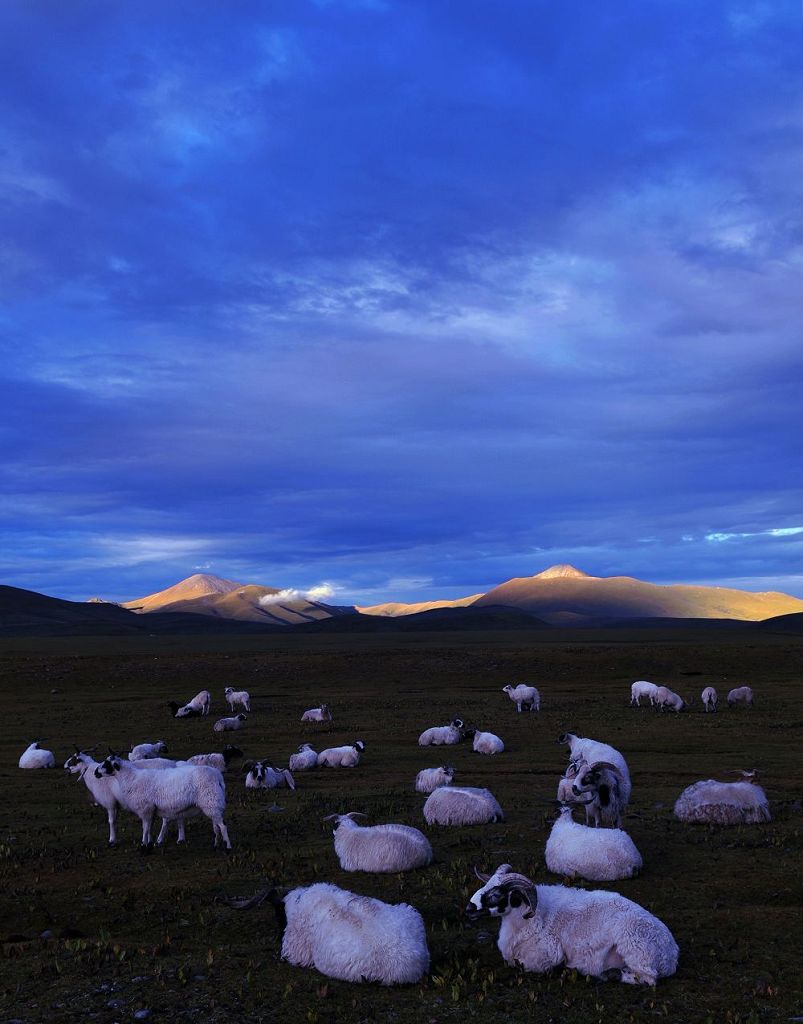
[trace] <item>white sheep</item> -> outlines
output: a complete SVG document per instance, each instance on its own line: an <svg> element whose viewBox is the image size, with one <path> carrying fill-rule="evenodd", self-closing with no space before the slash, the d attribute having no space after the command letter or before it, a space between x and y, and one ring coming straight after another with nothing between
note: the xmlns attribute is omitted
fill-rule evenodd
<svg viewBox="0 0 803 1024"><path fill-rule="evenodd" d="M753 689L749 686L743 686L729 690L727 698L727 703L729 708L737 704L743 703L752 708L754 701Z"/></svg>
<svg viewBox="0 0 803 1024"><path fill-rule="evenodd" d="M637 680L631 686L631 706L640 706L640 699L643 697L649 699L651 706L655 706L655 697L659 687L654 683L644 680Z"/></svg>
<svg viewBox="0 0 803 1024"><path fill-rule="evenodd" d="M354 744L331 748L327 748L318 754L317 759L318 766L333 767L333 768L344 767L352 768L357 766L360 762L361 756L365 749L364 741L357 740Z"/></svg>
<svg viewBox="0 0 803 1024"><path fill-rule="evenodd" d="M249 692L244 690L236 691L231 686L225 687L224 695L233 713L237 706L241 706L245 711L250 713L251 709L250 702L250 696Z"/></svg>
<svg viewBox="0 0 803 1024"><path fill-rule="evenodd" d="M584 759L574 763L577 770L571 784L571 796L564 799L566 803L580 803L585 807L586 822L598 826L620 828L622 816L627 804L623 794L623 778L618 767L610 762L596 762L589 765Z"/></svg>
<svg viewBox="0 0 803 1024"><path fill-rule="evenodd" d="M245 787L251 789L289 788L294 791L296 787L292 772L287 769L276 768L267 760L262 760L250 765L245 780Z"/></svg>
<svg viewBox="0 0 803 1024"><path fill-rule="evenodd" d="M221 752L214 752L197 754L190 757L186 760L189 764L210 766L215 768L222 772L227 770L232 760L243 756L242 750L238 747L231 744L226 744Z"/></svg>
<svg viewBox="0 0 803 1024"><path fill-rule="evenodd" d="M567 744L570 749L570 761L577 761L584 760L590 765L600 762L608 762L617 768L621 777L620 788L623 806L628 805L632 787L628 766L622 754L615 748L609 745L593 739L580 737L571 733L563 733L558 739L558 743Z"/></svg>
<svg viewBox="0 0 803 1024"><path fill-rule="evenodd" d="M629 835L620 829L599 829L580 824L573 820L571 806L563 805L550 833L545 849L545 858L548 869L554 873L571 877L578 877L593 881L608 881L634 877L643 867L642 858Z"/></svg>
<svg viewBox="0 0 803 1024"><path fill-rule="evenodd" d="M328 705L324 703L319 707L308 709L301 715L301 723L312 722L329 722L333 721L333 717Z"/></svg>
<svg viewBox="0 0 803 1024"><path fill-rule="evenodd" d="M472 728L464 731L464 736L468 739L473 739L473 751L488 755L493 755L503 752L505 748L503 741L496 735L490 732L477 730Z"/></svg>
<svg viewBox="0 0 803 1024"><path fill-rule="evenodd" d="M733 825L768 822L772 819L767 798L763 788L751 781L755 778L756 772L741 772L748 781L725 783L712 780L698 781L683 791L674 806L675 816L683 822L725 825Z"/></svg>
<svg viewBox="0 0 803 1024"><path fill-rule="evenodd" d="M55 767L56 762L54 754L50 751L39 747L39 741L35 741L30 744L19 758L18 767L22 769L29 769L50 768Z"/></svg>
<svg viewBox="0 0 803 1024"><path fill-rule="evenodd" d="M162 828L157 839L157 845L163 841L168 821L175 818L183 818L199 811L212 821L215 847L221 839L227 849L232 849L223 816L226 802L223 774L214 767L194 765L178 766L174 771L155 771L139 768L112 753L93 772L96 779L106 776L114 779L113 791L120 805L139 816L142 824L142 847L149 847L151 840L151 827L154 814L158 814L164 819Z"/></svg>
<svg viewBox="0 0 803 1024"><path fill-rule="evenodd" d="M577 761L570 761L563 776L559 782L556 798L559 803L570 803L574 802L572 790L572 786L581 766L586 764L585 760L581 759Z"/></svg>
<svg viewBox="0 0 803 1024"><path fill-rule="evenodd" d="M114 780L105 775L98 778L95 774L95 769L100 767L101 763L96 761L88 751L82 751L76 748L75 753L69 757L63 767L84 782L94 803L106 809L109 828L109 845L113 847L117 843L116 820L120 805ZM185 838L184 818L178 818L178 842L184 842ZM163 818L163 829L166 824Z"/></svg>
<svg viewBox="0 0 803 1024"><path fill-rule="evenodd" d="M632 984L654 985L658 978L673 975L677 968L678 946L666 925L639 905L615 892L596 890L587 891L558 885L536 885L527 877L514 871L510 864L501 864L492 876L476 873L485 884L471 898L465 913L473 920L485 913L502 918L497 945L506 963L541 974L562 965L588 976Z"/></svg>
<svg viewBox="0 0 803 1024"><path fill-rule="evenodd" d="M361 826L353 819L358 816L365 817L360 811L340 815L336 814L326 816L323 821L333 821L334 847L342 869L346 871L362 871L376 873L385 873L406 871L429 865L433 858L432 846L422 832L414 827L393 823L370 826Z"/></svg>
<svg viewBox="0 0 803 1024"><path fill-rule="evenodd" d="M509 683L502 687L502 692L507 694L513 702L516 707L516 711L520 713L522 708L529 706L531 711L541 711L541 695L538 691L535 686L530 686L525 683L519 683L516 687Z"/></svg>
<svg viewBox="0 0 803 1024"><path fill-rule="evenodd" d="M504 820L504 814L496 798L486 788L442 786L435 789L428 797L423 808L423 814L427 824L459 825L482 824L492 822L500 822Z"/></svg>
<svg viewBox="0 0 803 1024"><path fill-rule="evenodd" d="M511 700L516 704L517 712L521 712L523 706L529 706L529 710L537 712L540 711L540 694L536 687L524 683L514 686L509 684L502 688L502 692L506 692Z"/></svg>
<svg viewBox="0 0 803 1024"><path fill-rule="evenodd" d="M288 766L291 771L305 771L313 769L317 767L318 759L318 755L310 743L304 743L299 746L298 751L290 756Z"/></svg>
<svg viewBox="0 0 803 1024"><path fill-rule="evenodd" d="M451 745L459 743L463 738L462 730L464 725L463 721L456 717L449 725L437 727L432 727L425 730L420 736L417 743L422 746L429 745Z"/></svg>
<svg viewBox="0 0 803 1024"><path fill-rule="evenodd" d="M423 919L416 909L407 904L391 905L370 897L361 896L327 883L317 883L310 886L294 888L288 892L275 889L265 890L249 900L229 901L234 906L244 909L257 905L267 899L273 904L282 933L282 959L300 967L313 967L328 977L357 983L378 982L384 985L407 984L419 981L429 970L430 959Z"/></svg>
<svg viewBox="0 0 803 1024"><path fill-rule="evenodd" d="M416 791L429 794L439 787L451 785L455 774L455 769L451 766L443 766L439 767L427 768L421 770L416 777L415 787Z"/></svg>
<svg viewBox="0 0 803 1024"><path fill-rule="evenodd" d="M211 693L207 690L202 690L183 706L174 701L168 701L168 705L171 709L173 713L173 717L180 718L208 715L211 704Z"/></svg>
<svg viewBox="0 0 803 1024"><path fill-rule="evenodd" d="M245 725L247 718L246 714L241 713L232 717L225 717L218 720L214 723L213 732L235 731L240 729Z"/></svg>
<svg viewBox="0 0 803 1024"><path fill-rule="evenodd" d="M127 756L130 761L155 758L164 753L168 752L168 745L163 741L160 740L154 743L142 743L132 747Z"/></svg>
<svg viewBox="0 0 803 1024"><path fill-rule="evenodd" d="M716 713L717 709L718 696L716 689L712 686L706 686L701 693L701 698L704 708L705 713L711 712Z"/></svg>
<svg viewBox="0 0 803 1024"><path fill-rule="evenodd" d="M686 709L687 705L681 696L667 687L660 686L655 696L655 703L661 712L668 708L672 708L677 714Z"/></svg>

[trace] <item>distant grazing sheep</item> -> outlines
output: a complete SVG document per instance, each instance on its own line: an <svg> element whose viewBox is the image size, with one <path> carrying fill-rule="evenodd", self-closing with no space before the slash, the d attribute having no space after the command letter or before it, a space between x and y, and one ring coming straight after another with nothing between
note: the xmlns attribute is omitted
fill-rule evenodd
<svg viewBox="0 0 803 1024"><path fill-rule="evenodd" d="M224 695L233 713L237 706L242 707L245 711L250 713L251 709L250 702L250 695L248 691L243 690L235 691L233 687L229 686L225 688Z"/></svg>
<svg viewBox="0 0 803 1024"><path fill-rule="evenodd" d="M454 825L466 825L499 822L504 821L504 814L501 807L489 790L483 788L467 787L441 786L433 791L424 803L423 814L428 824Z"/></svg>
<svg viewBox="0 0 803 1024"><path fill-rule="evenodd" d="M744 704L752 708L754 701L754 695L751 686L743 686L729 690L727 698L727 703L729 708L737 704Z"/></svg>
<svg viewBox="0 0 803 1024"><path fill-rule="evenodd" d="M34 741L28 746L19 759L18 766L22 769L29 769L50 768L55 767L56 762L54 754L50 751L39 747L39 741Z"/></svg>
<svg viewBox="0 0 803 1024"><path fill-rule="evenodd" d="M517 712L521 713L522 707L528 707L531 712L536 712L540 711L540 694L536 687L524 683L514 686L509 684L502 688L502 692L506 692L511 700L516 704Z"/></svg>
<svg viewBox="0 0 803 1024"><path fill-rule="evenodd" d="M701 699L704 706L705 713L711 712L716 713L717 709L718 696L715 688L711 686L707 686L701 693Z"/></svg>
<svg viewBox="0 0 803 1024"><path fill-rule="evenodd" d="M659 687L655 697L655 703L661 712L668 708L673 710L678 713L686 709L687 705L682 697L666 686Z"/></svg>
<svg viewBox="0 0 803 1024"><path fill-rule="evenodd" d="M208 715L211 704L211 693L207 690L202 690L186 704L180 705L174 701L168 701L168 705L171 709L173 713L173 717L180 718Z"/></svg>
<svg viewBox="0 0 803 1024"><path fill-rule="evenodd" d="M654 707L655 703L656 694L659 688L656 684L645 680L637 680L631 686L631 705L636 707L640 706L640 699L643 697L649 700L650 704Z"/></svg>

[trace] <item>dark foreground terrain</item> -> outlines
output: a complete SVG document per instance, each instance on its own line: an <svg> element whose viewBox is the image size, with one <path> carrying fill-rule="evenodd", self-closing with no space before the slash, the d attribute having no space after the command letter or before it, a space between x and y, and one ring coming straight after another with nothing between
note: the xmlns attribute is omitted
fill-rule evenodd
<svg viewBox="0 0 803 1024"><path fill-rule="evenodd" d="M0 745L0 1018L26 1022L126 1022L387 1021L426 1024L454 1021L602 1021L763 1022L803 1018L800 976L802 650L795 637L634 633L538 634L262 637L6 639L0 648L0 694L5 710ZM471 866L489 871L505 860L540 883L560 881L543 866L543 848L554 814L549 804L567 759L554 737L567 728L611 743L625 753L634 779L633 800L625 825L643 854L646 869L638 879L609 884L665 920L682 949L678 974L650 989L599 983L565 970L539 977L505 966L495 945L496 923L467 924L461 910L477 886ZM145 857L139 852L139 822L122 815L119 847L108 849L105 812L89 803L84 785L57 771L22 772L16 762L28 742L40 738L62 764L75 744L127 749L130 742L165 739L175 757L219 748L211 723L226 711L222 691L227 684L252 691L254 713L235 739L249 755L284 763L302 740L330 746L363 738L368 748L358 769L298 774L298 791L245 792L238 765L229 774L227 819L235 850L228 856L211 848L211 828L204 818L189 822L187 848L170 844ZM423 983L399 988L345 984L281 962L271 909L234 911L219 897L252 894L267 880L291 886L323 880L392 902L408 901L424 914L432 958L431 974ZM437 863L422 871L384 876L345 873L338 868L324 814L361 809L376 823L393 820L425 827L413 782L418 769L447 762L457 766L457 783L489 786L507 812L505 824L428 831ZM740 767L759 768L774 813L771 825L728 828L682 825L672 817L672 804L686 784ZM758 694L755 709L661 715L628 707L629 684L640 677L667 684L689 697L711 683L721 692L749 681ZM419 732L456 716L502 735L508 750L495 759L474 754L468 744L447 748L418 748ZM542 691L543 712L519 715L500 687L516 681L534 681ZM165 700L187 700L203 687L213 692L210 718L173 721ZM298 722L303 710L322 701L333 706L334 728L319 737Z"/></svg>

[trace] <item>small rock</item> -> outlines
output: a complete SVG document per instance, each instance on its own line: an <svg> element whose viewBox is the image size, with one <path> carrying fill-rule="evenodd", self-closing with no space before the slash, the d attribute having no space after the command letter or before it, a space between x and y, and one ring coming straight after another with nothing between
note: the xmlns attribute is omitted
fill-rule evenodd
<svg viewBox="0 0 803 1024"><path fill-rule="evenodd" d="M112 999L107 1002L107 1007L111 1009L118 1009L124 1006L123 1000L119 999Z"/></svg>
<svg viewBox="0 0 803 1024"><path fill-rule="evenodd" d="M202 982L206 980L206 976L202 974L198 974L193 977L193 980L198 982Z"/></svg>
<svg viewBox="0 0 803 1024"><path fill-rule="evenodd" d="M147 1020L151 1016L151 1012L148 1008L143 1008L136 1011L133 1015L135 1020Z"/></svg>
<svg viewBox="0 0 803 1024"><path fill-rule="evenodd" d="M44 939L48 939L52 938L53 934L52 929L47 929L40 933L40 938Z"/></svg>

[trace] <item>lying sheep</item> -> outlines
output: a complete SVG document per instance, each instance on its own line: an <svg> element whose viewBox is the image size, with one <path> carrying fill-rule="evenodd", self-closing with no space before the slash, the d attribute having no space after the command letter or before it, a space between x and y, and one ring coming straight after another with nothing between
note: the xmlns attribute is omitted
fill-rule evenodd
<svg viewBox="0 0 803 1024"><path fill-rule="evenodd" d="M39 741L35 741L30 744L19 758L18 767L22 769L29 769L50 768L55 767L56 762L54 754L50 751L39 747Z"/></svg>
<svg viewBox="0 0 803 1024"><path fill-rule="evenodd" d="M427 799L423 808L423 814L427 824L456 825L466 825L499 822L504 821L504 814L501 807L489 790L483 788L467 787L441 786L433 791Z"/></svg>
<svg viewBox="0 0 803 1024"><path fill-rule="evenodd" d="M352 745L348 745L332 748L327 748L317 755L317 765L336 768L341 767L353 768L360 763L361 756L365 749L364 741L358 740Z"/></svg>
<svg viewBox="0 0 803 1024"><path fill-rule="evenodd" d="M503 752L505 748L503 741L499 737L492 733L478 730L474 728L464 730L464 734L465 738L473 740L473 751L488 755L492 755Z"/></svg>
<svg viewBox="0 0 803 1024"><path fill-rule="evenodd" d="M361 896L327 883L317 883L287 891L270 887L249 900L230 900L230 904L243 910L258 905L267 899L274 907L281 932L282 959L300 967L313 967L328 977L357 983L372 982L388 985L417 983L428 972L430 960L424 923L420 914L409 904L391 905L369 897Z"/></svg>
<svg viewBox="0 0 803 1024"><path fill-rule="evenodd" d="M451 785L455 774L455 769L451 766L440 766L442 767L427 768L420 771L416 777L415 787L416 791L429 794L439 787Z"/></svg>
<svg viewBox="0 0 803 1024"><path fill-rule="evenodd" d="M629 835L620 829L599 829L580 824L573 820L571 806L563 804L545 846L545 858L548 869L554 873L571 877L578 877L593 881L609 881L634 877L643 867L642 858Z"/></svg>
<svg viewBox="0 0 803 1024"><path fill-rule="evenodd" d="M174 771L155 771L139 768L115 754L111 754L92 772L97 780L106 777L113 779L112 791L120 805L138 816L142 824L142 846L146 848L150 845L152 820L156 813L164 820L156 844L162 844L169 820L201 812L212 822L215 847L221 840L227 849L232 849L223 815L226 803L223 776L216 768L192 765L178 766Z"/></svg>
<svg viewBox="0 0 803 1024"><path fill-rule="evenodd" d="M581 764L583 767L586 763L582 758L578 761L570 761L564 774L559 783L556 799L559 803L573 803L572 785L580 769Z"/></svg>
<svg viewBox="0 0 803 1024"><path fill-rule="evenodd" d="M682 697L667 687L660 686L655 696L655 703L661 712L668 708L670 708L678 713L686 709L687 705Z"/></svg>
<svg viewBox="0 0 803 1024"><path fill-rule="evenodd" d="M188 764L211 766L222 772L227 770L232 760L243 757L243 751L238 747L231 744L226 744L221 752L202 753L194 755L187 759Z"/></svg>
<svg viewBox="0 0 803 1024"><path fill-rule="evenodd" d="M305 771L317 767L318 761L318 755L310 743L304 743L299 746L298 751L289 758L289 767L290 771Z"/></svg>
<svg viewBox="0 0 803 1024"><path fill-rule="evenodd" d="M243 766L248 769L245 780L245 787L251 789L289 788L294 791L296 787L292 773L287 769L275 768L267 759Z"/></svg>
<svg viewBox="0 0 803 1024"><path fill-rule="evenodd" d="M615 748L607 744L588 738L583 738L571 733L563 733L558 737L558 742L570 746L570 761L577 761L584 760L590 765L600 762L607 762L615 766L620 774L620 789L624 807L628 804L631 791L631 783L628 766L622 754Z"/></svg>
<svg viewBox="0 0 803 1024"><path fill-rule="evenodd" d="M166 742L160 740L154 743L142 743L132 747L127 756L130 761L155 758L161 754L169 751Z"/></svg>
<svg viewBox="0 0 803 1024"><path fill-rule="evenodd" d="M711 779L694 783L682 792L674 807L675 816L683 822L723 825L735 825L767 822L772 819L767 798L763 788L753 782L756 772L742 772L747 781L728 783L719 782Z"/></svg>
<svg viewBox="0 0 803 1024"><path fill-rule="evenodd" d="M463 721L456 717L449 725L437 727L432 727L425 730L420 736L417 743L422 746L429 745L451 745L459 743L463 738L462 730L464 725Z"/></svg>
<svg viewBox="0 0 803 1024"><path fill-rule="evenodd" d="M521 712L523 706L528 707L531 712L536 712L540 711L540 694L536 687L524 683L514 686L509 684L502 688L502 692L506 692L511 700L516 704L517 712Z"/></svg>
<svg viewBox="0 0 803 1024"><path fill-rule="evenodd" d="M218 720L214 723L213 732L234 731L241 729L245 725L247 718L246 714L241 713L232 717L225 717Z"/></svg>
<svg viewBox="0 0 803 1024"><path fill-rule="evenodd" d="M208 715L211 704L211 693L207 690L202 690L194 697L184 705L180 705L174 701L168 701L168 705L171 709L175 718L184 718L204 715Z"/></svg>
<svg viewBox="0 0 803 1024"><path fill-rule="evenodd" d="M727 703L729 708L737 704L745 704L752 708L754 701L753 689L749 686L743 686L729 690L727 698Z"/></svg>
<svg viewBox="0 0 803 1024"><path fill-rule="evenodd" d="M656 684L645 680L637 680L631 686L631 706L640 706L640 699L643 697L649 699L651 706L655 706L655 700L656 694L659 688Z"/></svg>
<svg viewBox="0 0 803 1024"><path fill-rule="evenodd" d="M243 690L235 691L233 687L229 686L225 688L224 695L225 699L229 705L232 714L237 706L241 706L245 711L250 713L251 709L250 702L250 695L248 691Z"/></svg>
<svg viewBox="0 0 803 1024"><path fill-rule="evenodd" d="M332 722L333 717L328 705L324 703L318 707L309 709L302 714L301 719L301 723L312 722Z"/></svg>
<svg viewBox="0 0 803 1024"><path fill-rule="evenodd" d="M322 820L333 822L335 850L343 870L385 873L406 871L429 865L433 858L432 846L422 832L416 828L400 824L384 824L372 826L360 826L353 818L366 816L359 811L340 815L336 814L329 815Z"/></svg>
<svg viewBox="0 0 803 1024"><path fill-rule="evenodd" d="M701 693L701 698L704 708L705 713L711 712L716 713L717 709L718 696L715 688L711 686L707 686Z"/></svg>
<svg viewBox="0 0 803 1024"><path fill-rule="evenodd" d="M537 886L527 877L514 871L510 864L501 864L491 877L474 870L484 885L474 893L466 909L467 915L473 920L485 913L502 919L497 945L507 964L542 974L555 967L564 966L589 976L631 984L654 985L658 978L673 975L677 969L678 947L667 926L639 905L614 892L595 890L587 891L561 886Z"/></svg>

